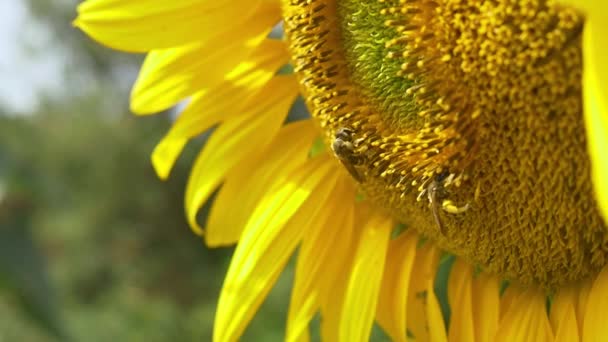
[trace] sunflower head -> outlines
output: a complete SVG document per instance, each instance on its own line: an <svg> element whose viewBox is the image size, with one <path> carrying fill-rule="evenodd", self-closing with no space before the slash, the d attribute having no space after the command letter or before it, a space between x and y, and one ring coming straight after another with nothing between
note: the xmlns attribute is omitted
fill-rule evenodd
<svg viewBox="0 0 608 342"><path fill-rule="evenodd" d="M285 26L295 68L313 115L325 132L328 143L349 148L333 149L369 198L408 226L432 238L449 251L463 256L484 269L526 284L534 283L549 287L593 275L605 265L608 252L608 237L593 196L582 111L582 55L581 48L582 16L574 10L549 1L480 2L476 1L303 1L293 0L284 4L288 14Z"/></svg>
<svg viewBox="0 0 608 342"><path fill-rule="evenodd" d="M214 341L237 341L295 250L299 251L287 326L287 340L307 340L309 323L320 313L322 337L329 341L367 341L375 319L396 342L414 338L422 341L523 340L592 340L603 335L608 288L608 239L599 206L608 214L606 139L608 96L600 81L608 78L602 59L606 39L589 32L602 32L607 10L599 2L579 0L586 16L555 1L379 0L271 0L211 2L206 0L140 0L136 1L90 0L79 7L78 26L107 45L129 51L149 51L132 95L132 110L145 114L165 109L186 98L190 101L151 156L158 174L164 179L187 141L212 127L216 128L194 164L186 193L185 205L191 227L211 246L237 244L220 297L214 331ZM283 125L287 112L298 94L303 96L314 119ZM204 230L196 213L220 185ZM267 38L269 32L282 18L286 41ZM447 327L442 312L448 305L452 313ZM405 229L395 229L395 220L405 223Z"/></svg>

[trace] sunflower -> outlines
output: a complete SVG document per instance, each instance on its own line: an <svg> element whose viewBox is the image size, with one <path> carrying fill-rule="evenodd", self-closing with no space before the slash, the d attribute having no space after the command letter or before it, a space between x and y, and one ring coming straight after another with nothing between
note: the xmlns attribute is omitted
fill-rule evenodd
<svg viewBox="0 0 608 342"><path fill-rule="evenodd" d="M88 0L79 6L75 25L103 44L119 50L148 53L132 92L131 110L139 114L157 113L187 99L187 106L153 152L151 162L164 180L187 141L207 130L216 128L194 163L186 192L185 207L190 226L211 247L238 243L219 299L214 330L214 341L237 341L291 256L297 251L295 279L288 316L287 340L307 340L310 321L319 314L324 341L367 341L375 321L396 341L604 340L603 318L608 309L608 237L602 216L608 214L608 161L603 152L608 146L608 95L600 80L608 79L608 68L602 63L607 32L601 25L608 10L598 1L579 1L570 5L553 1L327 0L237 1ZM289 108L301 94L313 118L284 124ZM219 186L219 191L204 229L197 219L199 209ZM447 271L447 311L436 295L438 271ZM285 38L273 39L268 33L281 23Z"/></svg>

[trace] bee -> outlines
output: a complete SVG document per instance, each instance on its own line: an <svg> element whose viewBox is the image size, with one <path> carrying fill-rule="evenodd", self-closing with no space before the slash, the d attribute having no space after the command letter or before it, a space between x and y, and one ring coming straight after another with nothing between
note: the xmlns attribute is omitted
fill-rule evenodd
<svg viewBox="0 0 608 342"><path fill-rule="evenodd" d="M439 174L431 180L429 184L418 196L418 200L426 194L430 205L433 216L441 234L445 236L445 228L441 220L439 213L440 208L448 213L455 214L463 213L469 209L469 203L462 207L458 207L450 200L446 199L448 192L444 186L446 183L450 183L453 176L448 174L447 171Z"/></svg>
<svg viewBox="0 0 608 342"><path fill-rule="evenodd" d="M357 169L356 166L363 164L364 158L357 150L362 140L363 139L353 139L354 132L351 128L343 127L336 131L332 145L332 149L335 155L340 161L356 181L361 183L365 179Z"/></svg>
<svg viewBox="0 0 608 342"><path fill-rule="evenodd" d="M447 192L443 185L442 181L439 176L432 180L426 189L428 200L431 207L432 214L441 234L445 236L445 229L442 223L439 213L439 204L440 198L447 196Z"/></svg>

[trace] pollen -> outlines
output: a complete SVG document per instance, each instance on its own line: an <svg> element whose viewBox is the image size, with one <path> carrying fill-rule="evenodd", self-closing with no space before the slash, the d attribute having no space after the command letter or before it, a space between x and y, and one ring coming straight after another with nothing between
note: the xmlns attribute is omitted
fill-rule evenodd
<svg viewBox="0 0 608 342"><path fill-rule="evenodd" d="M348 129L357 145L350 153L356 158L357 181L368 198L413 229L430 238L447 251L463 257L486 271L523 284L535 284L550 288L596 274L608 261L608 237L592 193L590 161L586 150L581 91L582 63L581 36L584 20L576 11L549 1L496 1L386 0L368 1L290 0L284 2L285 28L293 65L307 103L330 145L340 130Z"/></svg>

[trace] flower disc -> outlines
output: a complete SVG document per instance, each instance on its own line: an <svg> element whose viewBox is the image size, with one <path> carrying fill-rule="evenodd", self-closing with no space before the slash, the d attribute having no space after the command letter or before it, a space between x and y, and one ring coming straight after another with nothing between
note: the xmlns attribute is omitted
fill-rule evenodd
<svg viewBox="0 0 608 342"><path fill-rule="evenodd" d="M442 247L508 279L551 287L595 274L607 263L608 237L593 196L582 111L581 88L582 67L581 34L584 22L578 12L550 1L481 2L477 1L404 0L359 1L355 0L292 0L284 2L285 29L295 69L308 105L337 156L359 183L366 196L404 223L436 241Z"/></svg>

